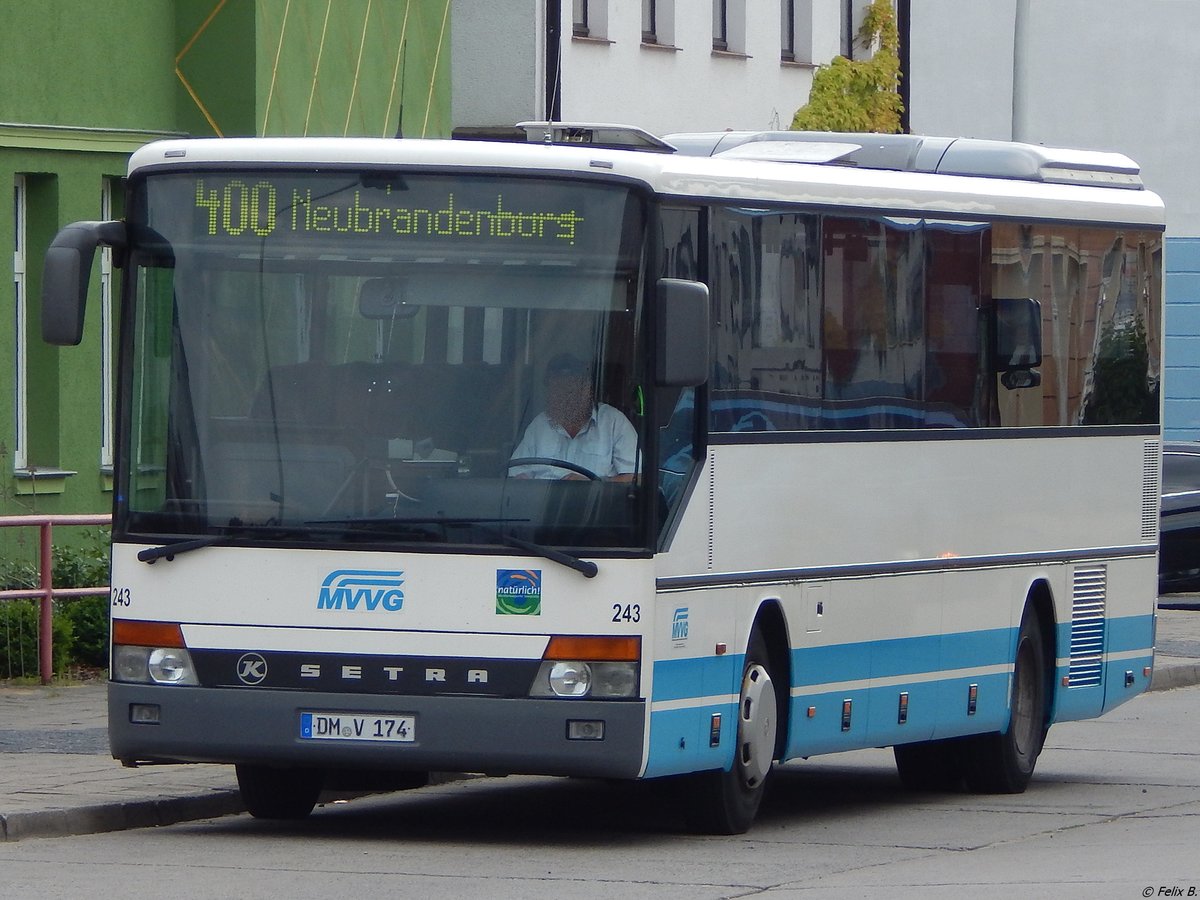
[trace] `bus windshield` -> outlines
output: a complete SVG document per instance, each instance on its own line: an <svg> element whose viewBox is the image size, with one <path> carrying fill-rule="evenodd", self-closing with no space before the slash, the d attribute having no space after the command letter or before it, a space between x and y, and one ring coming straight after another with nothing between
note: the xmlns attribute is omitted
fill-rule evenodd
<svg viewBox="0 0 1200 900"><path fill-rule="evenodd" d="M643 549L648 535L641 472L645 431L640 389L645 369L640 285L645 214L642 199L623 185L576 180L329 170L301 172L265 169L152 174L132 185L129 303L124 346L133 389L124 416L116 528L124 534L155 538L276 539L305 545L382 544L502 545L515 540L562 548Z"/></svg>

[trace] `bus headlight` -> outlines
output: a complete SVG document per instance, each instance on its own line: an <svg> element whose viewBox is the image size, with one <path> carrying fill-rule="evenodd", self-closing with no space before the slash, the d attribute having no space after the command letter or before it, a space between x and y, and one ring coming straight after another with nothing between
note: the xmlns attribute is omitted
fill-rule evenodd
<svg viewBox="0 0 1200 900"><path fill-rule="evenodd" d="M530 691L530 697L543 697L612 699L637 697L639 686L641 636L584 636L560 635L551 637L544 652L541 665Z"/></svg>
<svg viewBox="0 0 1200 900"><path fill-rule="evenodd" d="M571 697L587 695L591 687L592 677L591 667L587 663L575 661L560 661L552 664L548 676L548 680L551 690L556 696Z"/></svg>
<svg viewBox="0 0 1200 900"><path fill-rule="evenodd" d="M633 697L636 693L638 681L637 664L624 662L593 663L593 678L592 695L596 697Z"/></svg>
<svg viewBox="0 0 1200 900"><path fill-rule="evenodd" d="M197 685L198 681L188 650L181 648L157 648L138 646L118 645L113 648L113 666L114 680L125 682L182 685Z"/></svg>
<svg viewBox="0 0 1200 900"><path fill-rule="evenodd" d="M116 646L113 650L113 669L114 681L144 683L149 681L148 659L151 648L131 646Z"/></svg>
<svg viewBox="0 0 1200 900"><path fill-rule="evenodd" d="M572 698L587 697L604 699L632 697L636 695L638 683L638 664L633 662L593 662L574 660L544 661L531 691L531 696Z"/></svg>
<svg viewBox="0 0 1200 900"><path fill-rule="evenodd" d="M156 648L151 651L148 660L148 668L150 677L155 683L193 685L198 683L189 653L186 649L176 648Z"/></svg>

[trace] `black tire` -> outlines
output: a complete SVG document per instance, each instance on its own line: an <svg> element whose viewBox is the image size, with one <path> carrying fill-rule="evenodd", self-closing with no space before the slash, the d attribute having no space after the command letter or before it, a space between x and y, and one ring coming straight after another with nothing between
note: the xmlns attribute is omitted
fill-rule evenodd
<svg viewBox="0 0 1200 900"><path fill-rule="evenodd" d="M323 775L319 770L305 769L279 769L261 766L240 764L235 767L237 779L242 799L248 811L256 818L279 820L296 820L306 818L313 810L323 786Z"/></svg>
<svg viewBox="0 0 1200 900"><path fill-rule="evenodd" d="M769 659L765 641L756 626L749 641L741 682L734 762L729 771L705 772L692 776L692 824L703 833L731 835L745 833L753 823L763 798L772 762L776 755L777 731L780 718L778 694L771 676Z"/></svg>
<svg viewBox="0 0 1200 900"><path fill-rule="evenodd" d="M905 788L911 791L930 792L952 792L960 789L963 781L962 758L962 742L956 738L894 746L893 750L900 779Z"/></svg>
<svg viewBox="0 0 1200 900"><path fill-rule="evenodd" d="M1009 727L1003 732L981 735L971 739L964 745L964 773L968 789L978 793L1020 793L1025 790L1031 778L1048 730L1047 719L1047 672L1041 623L1033 608L1026 608L1018 636L1010 701L1011 713Z"/></svg>

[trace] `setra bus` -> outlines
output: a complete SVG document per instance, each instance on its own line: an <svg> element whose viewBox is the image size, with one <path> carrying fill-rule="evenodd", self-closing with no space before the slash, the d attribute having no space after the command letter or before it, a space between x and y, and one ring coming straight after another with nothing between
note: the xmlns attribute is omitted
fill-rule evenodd
<svg viewBox="0 0 1200 900"><path fill-rule="evenodd" d="M1022 792L1052 723L1097 716L1146 689L1152 676L1160 463L1163 207L1126 156L987 141L904 136L721 132L652 138L608 127L528 124L530 143L341 139L166 140L141 148L129 161L125 220L66 226L46 255L43 332L53 344L79 343L93 251L108 245L122 268L109 721L112 755L125 763L231 762L249 811L259 817L306 817L324 788L344 782L419 785L431 770L680 780L698 827L727 834L750 828L776 761L889 745L908 788ZM549 364L568 358L590 414L582 433L613 419L627 447L620 466L571 452L517 450L552 392Z"/></svg>

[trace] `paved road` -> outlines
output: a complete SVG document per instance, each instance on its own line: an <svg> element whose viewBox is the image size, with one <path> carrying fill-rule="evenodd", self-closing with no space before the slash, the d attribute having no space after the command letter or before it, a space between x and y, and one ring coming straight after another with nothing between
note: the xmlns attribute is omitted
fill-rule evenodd
<svg viewBox="0 0 1200 900"><path fill-rule="evenodd" d="M1033 782L1023 795L909 794L901 790L889 752L871 749L782 766L758 823L744 836L713 837L684 834L667 796L644 785L612 785L586 780L521 778L483 779L323 806L305 822L283 825L234 816L151 829L0 844L0 876L9 895L26 899L81 895L159 898L165 892L187 896L256 898L419 897L435 900L531 898L771 898L777 900L878 897L894 900L1035 897L1087 900L1200 893L1196 822L1200 820L1200 686L1143 695L1103 719L1055 726Z"/></svg>

